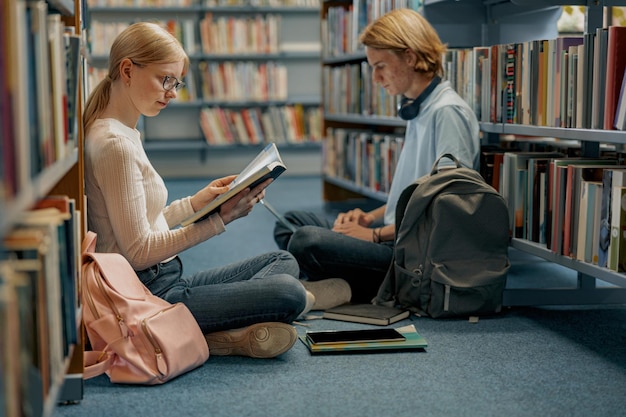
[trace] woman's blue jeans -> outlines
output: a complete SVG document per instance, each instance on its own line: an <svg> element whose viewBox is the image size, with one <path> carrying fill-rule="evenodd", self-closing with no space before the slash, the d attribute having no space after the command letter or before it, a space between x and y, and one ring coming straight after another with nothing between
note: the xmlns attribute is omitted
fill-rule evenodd
<svg viewBox="0 0 626 417"><path fill-rule="evenodd" d="M189 276L183 277L182 261L177 257L173 260L137 272L138 277L151 292L171 303L182 302L189 308L205 334L221 330L239 328L262 322L276 321L290 323L302 312L306 304L306 291L298 280L299 268L293 256L285 251L274 251L224 266L201 271Z"/></svg>

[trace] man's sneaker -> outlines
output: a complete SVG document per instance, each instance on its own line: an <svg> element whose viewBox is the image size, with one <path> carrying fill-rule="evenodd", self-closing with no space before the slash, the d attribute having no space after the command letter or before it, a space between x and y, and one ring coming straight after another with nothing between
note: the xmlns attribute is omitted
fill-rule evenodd
<svg viewBox="0 0 626 417"><path fill-rule="evenodd" d="M273 358L289 350L294 344L297 339L297 333L295 328L289 324L278 322L267 322L265 323L258 323L244 328L222 331L206 334L205 338L209 347L209 351L211 355L220 356L232 355L253 357L254 358Z"/></svg>
<svg viewBox="0 0 626 417"><path fill-rule="evenodd" d="M301 281L306 290L312 293L315 298L315 303L313 306L312 310L325 310L350 302L352 294L350 286L347 281L340 278L330 278L317 281Z"/></svg>

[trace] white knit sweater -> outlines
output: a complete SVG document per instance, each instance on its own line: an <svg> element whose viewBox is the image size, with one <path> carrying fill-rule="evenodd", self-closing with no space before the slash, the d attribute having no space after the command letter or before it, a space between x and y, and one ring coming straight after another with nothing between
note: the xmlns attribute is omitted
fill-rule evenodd
<svg viewBox="0 0 626 417"><path fill-rule="evenodd" d="M167 206L167 190L162 179L150 163L141 142L139 130L129 128L115 119L97 119L87 133L85 144L85 186L87 198L88 229L97 233L97 252L118 252L128 260L135 270L140 270L170 259L180 252L224 231L225 227L219 215L214 214L206 220L183 228L176 228L180 221L194 212L189 197L174 201Z"/></svg>

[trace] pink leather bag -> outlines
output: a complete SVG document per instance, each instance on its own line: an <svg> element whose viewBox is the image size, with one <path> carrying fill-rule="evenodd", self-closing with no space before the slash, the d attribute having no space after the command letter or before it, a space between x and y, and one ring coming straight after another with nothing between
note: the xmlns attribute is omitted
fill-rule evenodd
<svg viewBox="0 0 626 417"><path fill-rule="evenodd" d="M195 319L183 303L172 304L152 294L140 281L131 266L123 256L113 253L95 253L96 233L88 232L83 242L82 273L82 285L83 321L93 351L85 351L84 380L105 373L113 383L145 384L150 385L161 384L201 365L209 358L209 350L205 339Z"/></svg>

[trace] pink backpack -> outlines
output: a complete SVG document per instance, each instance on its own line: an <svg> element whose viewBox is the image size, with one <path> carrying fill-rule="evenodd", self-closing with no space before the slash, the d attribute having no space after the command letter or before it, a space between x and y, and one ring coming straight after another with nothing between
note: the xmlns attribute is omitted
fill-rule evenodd
<svg viewBox="0 0 626 417"><path fill-rule="evenodd" d="M175 377L202 365L209 357L208 346L201 330L188 308L182 303L171 304L151 293L140 281L129 263L122 255L114 253L95 253L96 233L88 232L82 247L82 293L83 319L92 350L85 352L84 379L106 373L113 383L143 384L150 385L161 384Z"/></svg>

